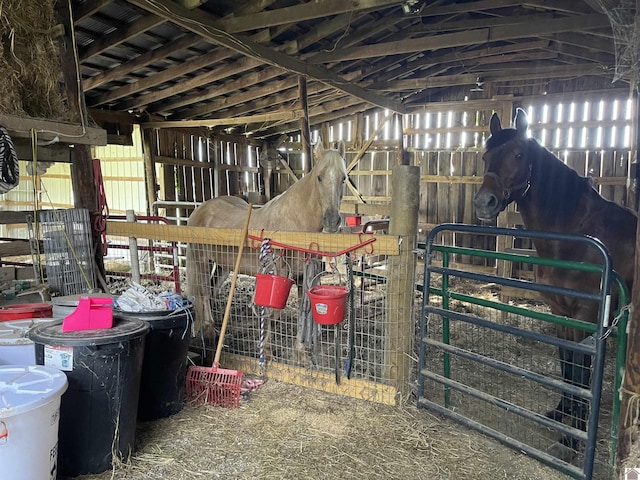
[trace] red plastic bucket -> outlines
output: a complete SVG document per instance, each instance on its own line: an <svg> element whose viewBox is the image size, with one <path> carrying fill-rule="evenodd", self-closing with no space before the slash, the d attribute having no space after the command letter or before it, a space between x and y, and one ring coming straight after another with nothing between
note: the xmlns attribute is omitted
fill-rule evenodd
<svg viewBox="0 0 640 480"><path fill-rule="evenodd" d="M320 324L327 325L334 325L343 321L345 317L347 290L346 286L326 285L317 285L308 290L307 293L311 301L312 312L314 321Z"/></svg>
<svg viewBox="0 0 640 480"><path fill-rule="evenodd" d="M31 304L17 304L0 307L0 322L14 320L34 318L47 318L52 317L52 304L48 303L35 303Z"/></svg>
<svg viewBox="0 0 640 480"><path fill-rule="evenodd" d="M291 286L295 283L291 278L269 274L260 274L255 274L256 282L254 300L255 305L278 309L284 309L290 292Z"/></svg>
<svg viewBox="0 0 640 480"><path fill-rule="evenodd" d="M362 221L362 217L360 216L347 216L345 217L347 226L356 226L361 225Z"/></svg>

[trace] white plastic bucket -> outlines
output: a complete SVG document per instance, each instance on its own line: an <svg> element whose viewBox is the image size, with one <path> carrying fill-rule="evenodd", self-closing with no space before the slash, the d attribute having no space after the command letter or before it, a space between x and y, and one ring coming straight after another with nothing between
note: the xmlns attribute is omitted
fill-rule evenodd
<svg viewBox="0 0 640 480"><path fill-rule="evenodd" d="M56 322L62 320L54 318L34 318L30 319L16 320L0 322L0 365L36 365L35 354L35 346L34 342L27 338L26 334L32 328L42 323Z"/></svg>
<svg viewBox="0 0 640 480"><path fill-rule="evenodd" d="M61 397L67 388L67 378L64 373L54 368L43 366L25 366L8 365L0 367L0 464L3 472L10 472L11 480L56 480L57 474L58 427L59 421Z"/></svg>

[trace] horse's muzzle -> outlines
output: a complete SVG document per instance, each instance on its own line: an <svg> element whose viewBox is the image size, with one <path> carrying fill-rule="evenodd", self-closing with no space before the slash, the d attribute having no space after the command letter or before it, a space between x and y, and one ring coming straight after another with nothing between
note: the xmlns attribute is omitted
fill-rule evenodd
<svg viewBox="0 0 640 480"><path fill-rule="evenodd" d="M481 189L474 198L474 205L477 218L483 221L493 221L504 208L503 203L496 195L489 191L485 191Z"/></svg>
<svg viewBox="0 0 640 480"><path fill-rule="evenodd" d="M338 211L327 211L323 217L323 232L329 233L333 233L337 232L339 228L341 223L341 219L340 215Z"/></svg>

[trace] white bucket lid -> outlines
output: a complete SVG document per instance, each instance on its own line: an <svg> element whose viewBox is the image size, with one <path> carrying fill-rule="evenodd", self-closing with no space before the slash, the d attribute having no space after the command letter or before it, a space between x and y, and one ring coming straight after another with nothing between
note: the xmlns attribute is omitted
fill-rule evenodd
<svg viewBox="0 0 640 480"><path fill-rule="evenodd" d="M29 319L15 320L0 322L0 346L4 345L27 344L32 344L33 342L25 336L31 328L44 323L55 322L59 322L62 318L31 318Z"/></svg>
<svg viewBox="0 0 640 480"><path fill-rule="evenodd" d="M17 365L0 366L0 419L14 416L37 408L51 401L51 397L57 394L62 395L67 389L67 378L64 373L54 368L40 365L31 366Z"/></svg>

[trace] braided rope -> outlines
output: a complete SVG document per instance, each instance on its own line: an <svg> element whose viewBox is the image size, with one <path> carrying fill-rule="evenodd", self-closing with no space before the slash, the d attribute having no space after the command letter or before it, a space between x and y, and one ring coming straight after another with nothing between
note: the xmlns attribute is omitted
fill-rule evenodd
<svg viewBox="0 0 640 480"><path fill-rule="evenodd" d="M276 257L271 247L270 240L269 238L264 238L261 243L259 253L260 273L269 274L276 274ZM260 325L259 348L259 370L261 377L264 373L265 355L264 351L265 337L265 320L268 315L266 307L260 305L259 312ZM271 268L268 267L270 263Z"/></svg>

